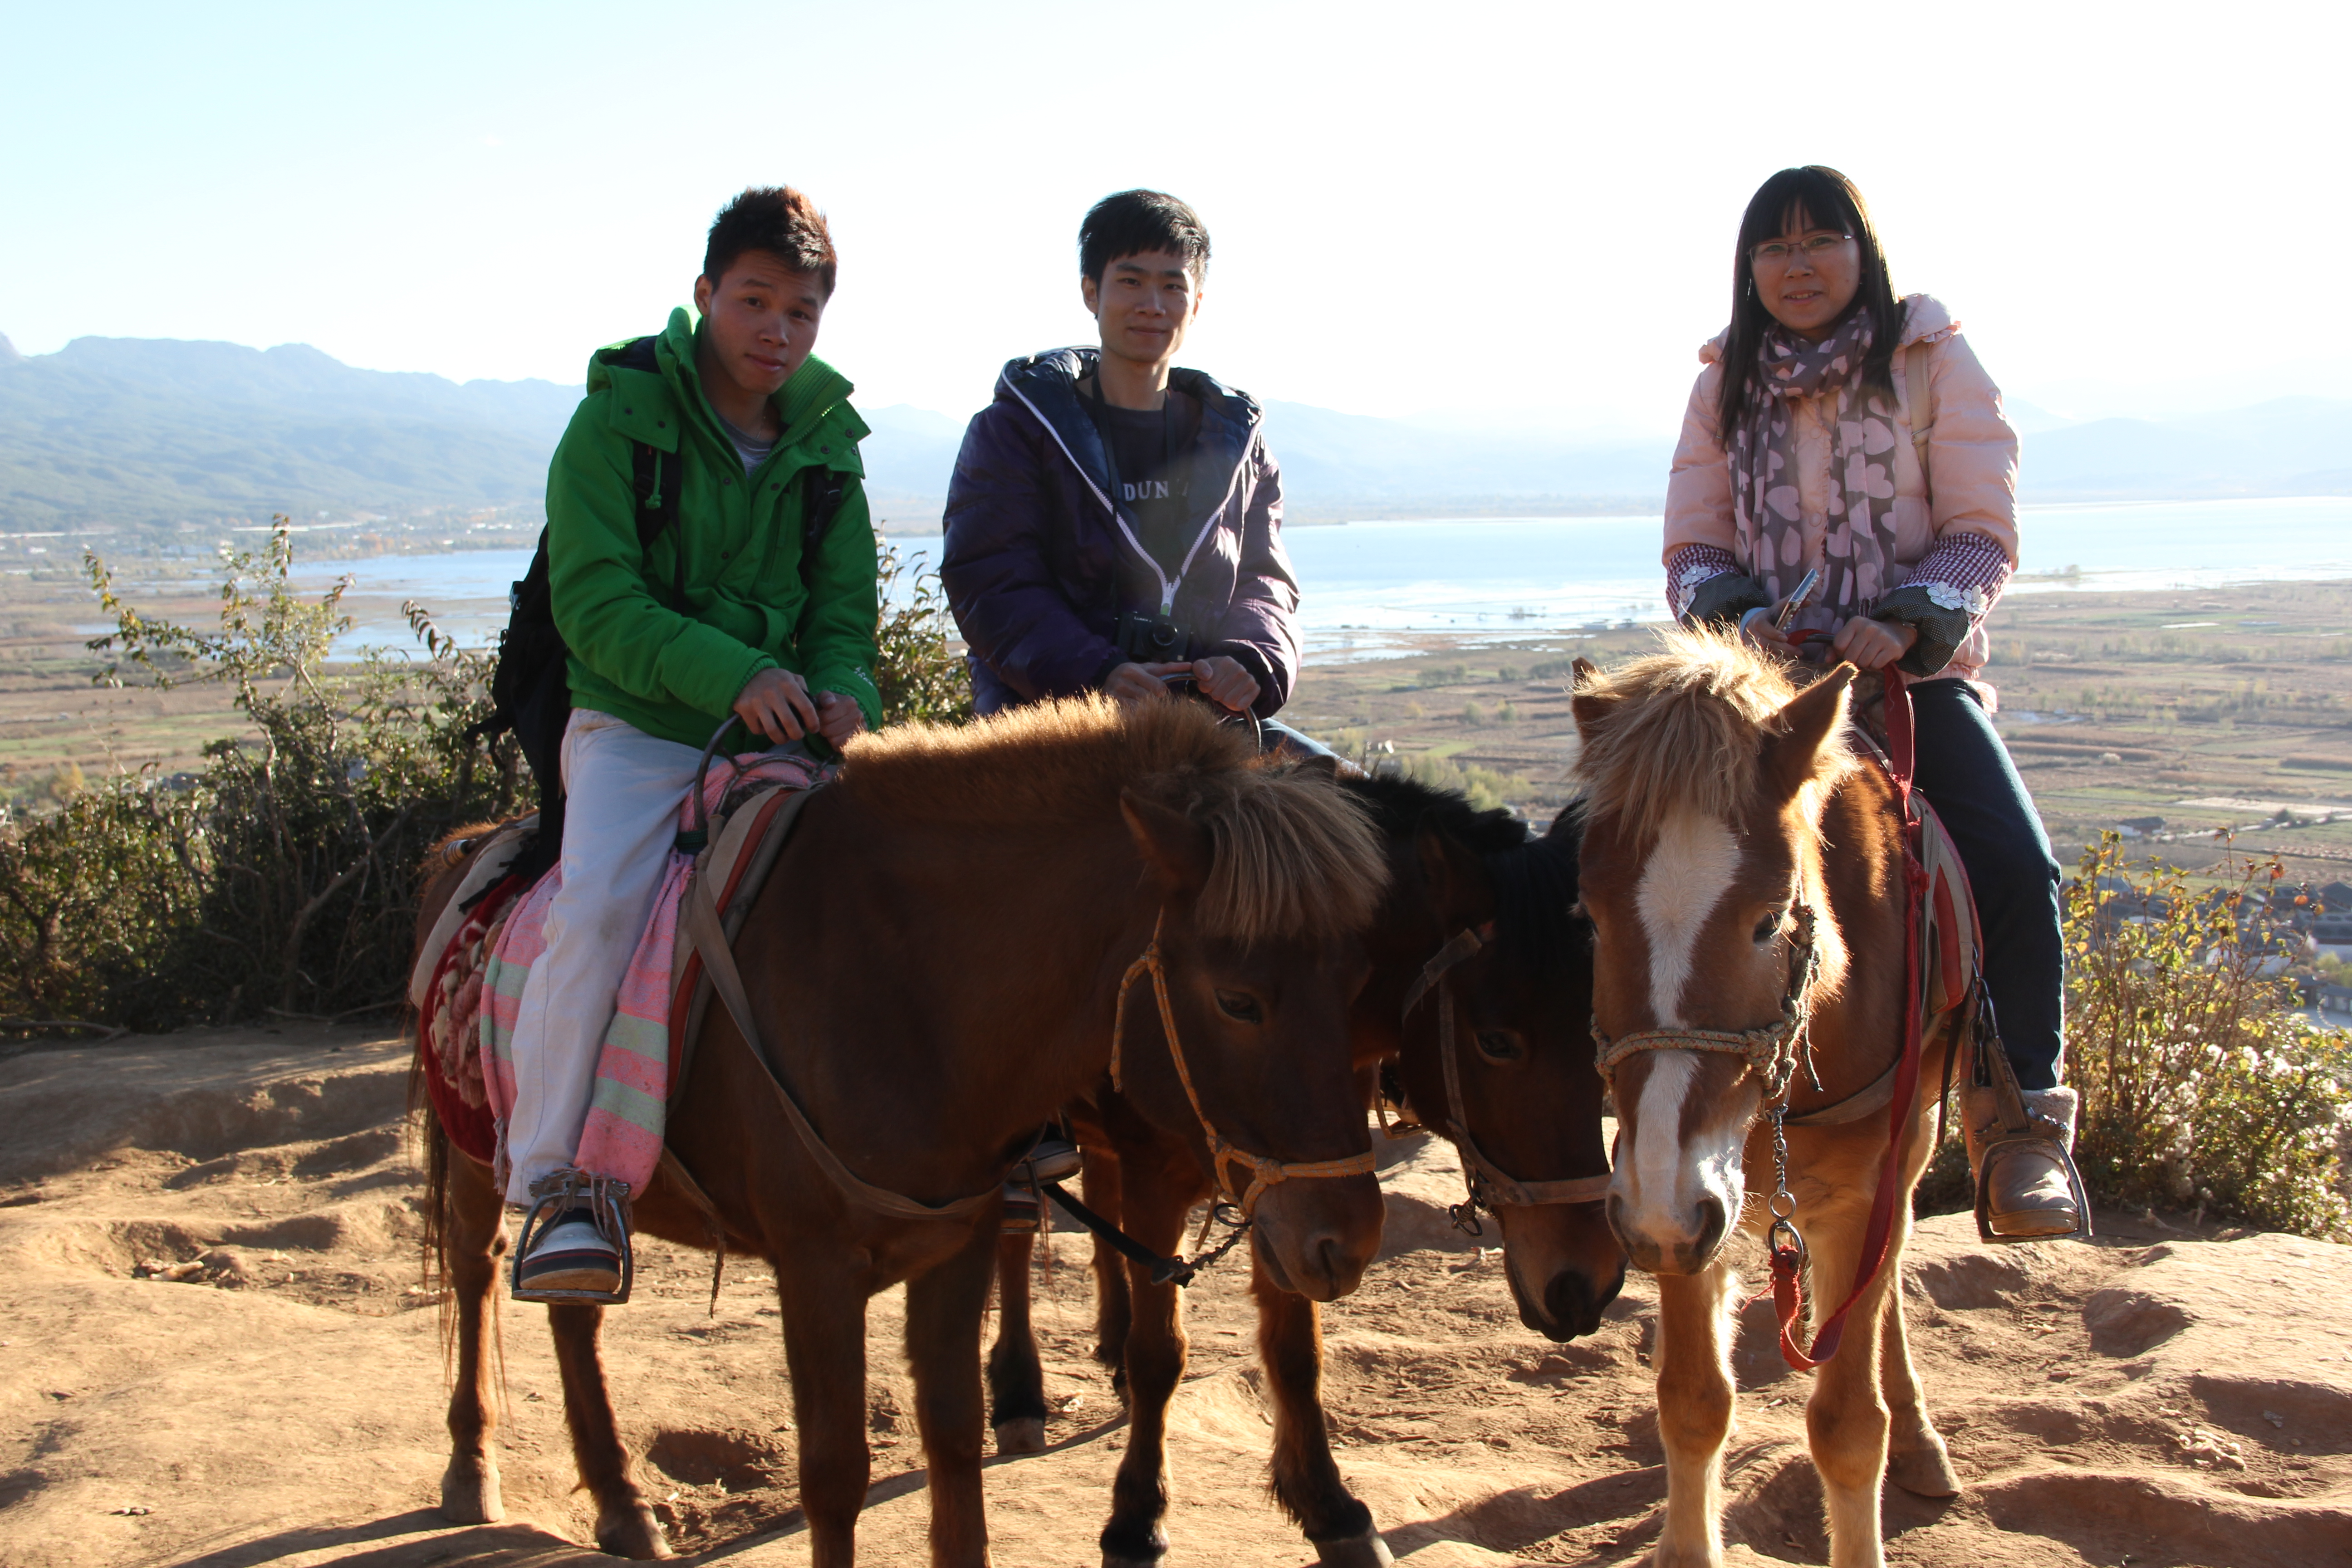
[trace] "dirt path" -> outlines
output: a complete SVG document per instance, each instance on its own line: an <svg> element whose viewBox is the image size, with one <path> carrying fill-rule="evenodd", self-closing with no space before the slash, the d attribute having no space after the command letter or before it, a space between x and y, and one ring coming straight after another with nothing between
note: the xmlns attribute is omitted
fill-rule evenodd
<svg viewBox="0 0 2352 1568"><path fill-rule="evenodd" d="M443 1458L441 1345L417 1278L416 1160L401 1122L404 1050L355 1033L209 1032L0 1059L0 1247L14 1289L0 1331L0 1562L16 1568L93 1564L562 1564L598 1563L572 1479L551 1357L535 1309L508 1308L507 1525L451 1531L429 1510ZM1969 1492L1950 1504L1889 1495L1890 1559L1908 1564L2352 1564L2352 1249L2271 1236L2195 1241L2113 1221L2099 1245L1980 1249L1964 1215L1926 1225L1906 1282L1924 1376ZM1654 1540L1664 1486L1647 1367L1655 1296L1637 1276L1597 1337L1559 1347L1519 1326L1498 1267L1443 1222L1456 1180L1443 1147L1419 1149L1391 1170L1389 1252L1357 1294L1328 1311L1328 1392L1342 1466L1407 1564L1634 1563ZM707 1258L656 1246L644 1261L640 1300L611 1316L607 1341L625 1429L681 1551L743 1568L805 1563L772 1285L758 1264L733 1268L715 1318L706 1315ZM1175 1417L1171 1564L1306 1564L1314 1554L1263 1498L1266 1440L1242 1271L1221 1268L1190 1292L1192 1362ZM1063 1236L1038 1294L1055 1416L1051 1453L989 1467L991 1522L999 1563L1089 1568L1125 1432L1107 1382L1090 1363L1083 1238ZM1780 1370L1757 1308L1736 1355L1743 1393L1729 1468L1733 1561L1823 1561L1817 1485L1802 1451L1801 1380ZM920 1563L925 1510L893 1296L873 1304L875 1488L860 1532L868 1563Z"/></svg>

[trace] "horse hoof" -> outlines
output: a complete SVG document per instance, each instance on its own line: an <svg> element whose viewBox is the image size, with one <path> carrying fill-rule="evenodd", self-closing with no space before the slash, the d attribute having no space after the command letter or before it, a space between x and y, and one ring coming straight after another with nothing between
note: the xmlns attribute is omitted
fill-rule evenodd
<svg viewBox="0 0 2352 1568"><path fill-rule="evenodd" d="M1958 1496L1963 1489L1939 1437L1932 1437L1928 1444L1889 1456L1886 1479L1911 1494L1927 1499L1947 1499Z"/></svg>
<svg viewBox="0 0 2352 1568"><path fill-rule="evenodd" d="M1037 1454L1047 1447L1045 1421L1035 1417L1018 1417L998 1423L993 1428L996 1452L1001 1456Z"/></svg>
<svg viewBox="0 0 2352 1568"><path fill-rule="evenodd" d="M1322 1541L1309 1540L1317 1550L1321 1568L1391 1568L1394 1561L1377 1528L1371 1528L1358 1535Z"/></svg>
<svg viewBox="0 0 2352 1568"><path fill-rule="evenodd" d="M454 1524L483 1524L501 1522L504 1516L499 1478L495 1459L488 1456L453 1457L441 1479L439 1511Z"/></svg>
<svg viewBox="0 0 2352 1568"><path fill-rule="evenodd" d="M599 1549L609 1555L637 1561L666 1560L674 1557L659 1523L648 1505L639 1502L626 1507L608 1510L597 1525L596 1539Z"/></svg>

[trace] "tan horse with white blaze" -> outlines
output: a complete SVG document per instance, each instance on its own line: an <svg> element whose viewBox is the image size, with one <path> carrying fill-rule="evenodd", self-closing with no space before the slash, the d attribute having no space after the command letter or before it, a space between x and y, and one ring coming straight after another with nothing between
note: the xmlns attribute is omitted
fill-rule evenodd
<svg viewBox="0 0 2352 1568"><path fill-rule="evenodd" d="M1793 1239L1773 1218L1793 1213L1810 1253L1815 1363L1795 1343L1793 1295L1784 1290L1784 1354L1820 1372L1806 1414L1811 1447L1826 1495L1832 1563L1845 1568L1883 1563L1878 1498L1883 1475L1924 1496L1953 1496L1958 1487L1913 1372L1895 1281L1909 1226L1909 1194L1931 1150L1922 1082L1935 1082L1946 1040L1906 1056L1907 880L1900 797L1886 771L1854 759L1845 740L1852 668L1843 665L1800 691L1780 668L1740 645L1706 633L1669 632L1663 651L1606 674L1580 662L1573 707L1584 746L1577 767L1589 793L1579 898L1595 930L1594 1026L1621 1123L1609 1217L1635 1266L1659 1277L1658 1392L1670 1492L1657 1568L1721 1563L1721 1456L1731 1431L1734 1398L1727 1348L1738 1283L1726 1251L1734 1230L1767 1230L1784 1247ZM1776 1183L1775 1135L1785 1125L1785 1192Z"/></svg>

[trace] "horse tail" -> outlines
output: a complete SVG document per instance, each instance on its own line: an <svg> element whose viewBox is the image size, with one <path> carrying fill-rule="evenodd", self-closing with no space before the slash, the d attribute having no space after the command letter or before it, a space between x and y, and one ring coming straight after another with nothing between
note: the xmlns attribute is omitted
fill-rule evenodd
<svg viewBox="0 0 2352 1568"><path fill-rule="evenodd" d="M448 1198L452 1149L427 1089L425 1055L421 1038L423 1019L415 1020L420 1044L412 1058L407 1087L408 1111L421 1142L425 1175L420 1252L421 1285L436 1302L446 1363L453 1351L456 1327L453 1293L449 1288L448 1243Z"/></svg>

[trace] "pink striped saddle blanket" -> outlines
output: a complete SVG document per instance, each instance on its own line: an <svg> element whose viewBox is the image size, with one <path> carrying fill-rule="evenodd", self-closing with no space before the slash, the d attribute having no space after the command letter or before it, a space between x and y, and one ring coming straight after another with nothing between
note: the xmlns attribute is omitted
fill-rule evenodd
<svg viewBox="0 0 2352 1568"><path fill-rule="evenodd" d="M703 790L709 840L698 855L676 848L643 933L619 982L615 1008L604 1037L592 1100L575 1161L581 1169L645 1188L661 1157L671 1085L709 998L698 953L678 938L681 906L697 879L705 879L727 936L733 937L781 847L787 800L828 780L831 770L800 757L757 753L737 757L732 771L713 774ZM530 969L544 951L547 910L563 883L561 865L530 884L506 871L536 826L535 815L503 825L472 851L463 879L423 946L411 983L423 1076L439 1120L463 1152L492 1162L515 1100L515 1024ZM680 809L681 833L695 826L691 794Z"/></svg>

